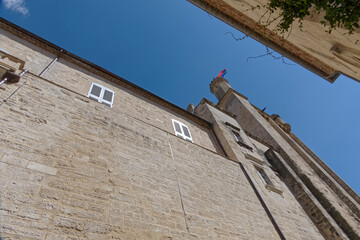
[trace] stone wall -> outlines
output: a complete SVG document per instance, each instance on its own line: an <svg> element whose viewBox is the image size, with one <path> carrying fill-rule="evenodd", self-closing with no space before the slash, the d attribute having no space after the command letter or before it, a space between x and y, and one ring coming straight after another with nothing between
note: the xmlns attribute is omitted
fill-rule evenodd
<svg viewBox="0 0 360 240"><path fill-rule="evenodd" d="M70 53L60 51L58 47L16 28L7 26L9 31L0 30L1 48L24 61L28 72L15 84L0 85L0 192L0 214L1 234L4 239L33 239L62 240L101 239L300 239L324 239L307 214L307 210L288 183L299 182L307 197L311 196L302 182L286 171L288 182L267 162L264 153L269 146L289 154L287 161L297 160L297 169L307 176L313 176L311 186L320 190L348 222L353 231L358 231L356 220L349 210L358 208L345 191L334 192L339 186L334 183L324 183L322 178L328 178L325 172L321 178L306 151L302 154L294 148L297 144L283 138L281 130L271 125L242 97L233 91L218 106L203 99L196 111L200 118ZM115 91L115 100L112 108L90 99L86 96L93 81ZM190 128L194 143L175 137L171 119L179 120ZM263 168L273 183L273 187L266 186L254 166ZM231 131L231 125L236 128L243 139L242 145L236 142ZM60 59L40 78L39 73L58 55ZM343 199L350 199L344 208L337 201ZM260 142L247 137L248 131ZM326 212L313 196L314 203L318 204L328 218ZM277 161L280 165L285 161L279 157Z"/></svg>
<svg viewBox="0 0 360 240"><path fill-rule="evenodd" d="M15 56L26 62L24 68L29 70L35 74L40 74L43 69L57 56L49 52L40 47L30 43L27 41L21 38L2 29L2 25L0 22L0 48L6 51L10 54Z"/></svg>
<svg viewBox="0 0 360 240"><path fill-rule="evenodd" d="M170 111L165 107L141 95L134 92L123 86L119 85L119 81L112 76L104 74L106 77L98 75L79 65L85 65L78 60L63 55L59 52L60 57L42 77L59 85L86 97L93 82L97 83L110 89L115 92L114 99L113 109L120 112L127 113L164 130L170 132L174 132L171 119L175 119L183 123L189 127L194 142L213 151L219 151L218 147L209 129L199 125L193 124L195 123L182 115L184 114L179 114L174 111ZM0 34L1 48L5 50L10 54L15 56L25 61L25 69L37 75L57 56L39 48L33 44L27 42L8 32L1 30Z"/></svg>
<svg viewBox="0 0 360 240"><path fill-rule="evenodd" d="M203 102L196 109L198 114L205 117L213 116L213 124L217 124L221 130L221 133L217 134L223 147L228 154L230 149L234 161L241 162L248 174L256 189L265 203L276 223L286 239L324 239L295 197L282 180L267 161L264 154L269 148L243 134L241 136L244 143L252 148L251 150L238 144L231 132L233 128L223 123L229 122L240 129L238 133L244 133L242 127L233 119L219 110ZM273 184L271 188L264 183L257 172L256 167L263 169Z"/></svg>
<svg viewBox="0 0 360 240"><path fill-rule="evenodd" d="M360 227L358 218L359 207L358 203L354 200L348 192L344 189L313 159L305 152L283 131L270 119L267 120L259 114L257 110L253 108L249 102L242 98L237 96L233 96L232 101L228 104L226 109L235 113L240 124L244 129L250 132L258 138L266 140L268 139L267 143L279 151L282 156L309 190L312 189L311 193L314 197L319 196L316 201L320 202L324 210L326 210L331 217L327 216L326 218L335 220L334 227L338 227L337 231L339 236L348 237L351 239L359 239ZM298 198L304 194L297 195L298 191L292 188L292 191ZM311 210L311 205L303 205L306 210ZM330 225L324 226L325 233ZM252 130L257 128L257 132ZM261 128L258 127L260 124Z"/></svg>
<svg viewBox="0 0 360 240"><path fill-rule="evenodd" d="M28 73L23 76L22 81L28 81L0 109L1 134L0 139L1 144L0 175L2 238L7 239L187 239L189 234L192 239L279 239L237 164L212 151L174 136L172 132L168 132L133 116L97 103L83 96ZM11 91L14 85L5 85L5 91Z"/></svg>

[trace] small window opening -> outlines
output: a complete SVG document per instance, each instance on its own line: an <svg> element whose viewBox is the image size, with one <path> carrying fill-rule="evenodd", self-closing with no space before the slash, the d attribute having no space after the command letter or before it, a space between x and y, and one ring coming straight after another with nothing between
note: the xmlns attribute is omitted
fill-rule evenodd
<svg viewBox="0 0 360 240"><path fill-rule="evenodd" d="M265 184L270 186L274 186L270 179L265 172L264 169L257 167L255 167L257 171L258 174L264 183Z"/></svg>
<svg viewBox="0 0 360 240"><path fill-rule="evenodd" d="M254 165L259 176L265 185L266 188L276 193L281 194L282 194L282 190L279 189L275 187L275 186L272 182L268 176L265 172L264 169L255 165Z"/></svg>
<svg viewBox="0 0 360 240"><path fill-rule="evenodd" d="M245 143L243 139L241 137L239 132L237 131L232 130L230 129L236 141L239 145L248 149L251 151L253 151L253 148L246 144Z"/></svg>
<svg viewBox="0 0 360 240"><path fill-rule="evenodd" d="M114 92L111 90L101 85L94 83L92 83L91 87L88 94L88 97L94 100L104 104L108 106L112 107L114 98Z"/></svg>
<svg viewBox="0 0 360 240"><path fill-rule="evenodd" d="M180 122L176 120L172 119L173 127L174 127L175 135L180 137L191 142L193 142L190 132L189 128L187 126Z"/></svg>
<svg viewBox="0 0 360 240"><path fill-rule="evenodd" d="M239 133L234 131L232 131L232 133L234 137L237 142L242 142L242 139Z"/></svg>

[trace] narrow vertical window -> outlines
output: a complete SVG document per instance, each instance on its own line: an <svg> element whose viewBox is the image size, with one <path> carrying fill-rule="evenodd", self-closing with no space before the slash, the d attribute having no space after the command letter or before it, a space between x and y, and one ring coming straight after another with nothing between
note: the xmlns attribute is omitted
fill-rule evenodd
<svg viewBox="0 0 360 240"><path fill-rule="evenodd" d="M188 138L191 138L190 133L187 127L183 125L182 127L184 135Z"/></svg>
<svg viewBox="0 0 360 240"><path fill-rule="evenodd" d="M264 169L256 167L255 167L257 171L258 174L264 183L265 184L271 186L273 186L273 184L265 172Z"/></svg>
<svg viewBox="0 0 360 240"><path fill-rule="evenodd" d="M100 99L101 95L102 88L100 86L96 85L93 83L89 93L88 96L89 97L93 99L98 101Z"/></svg>
<svg viewBox="0 0 360 240"><path fill-rule="evenodd" d="M89 91L88 96L90 98L106 105L112 107L114 98L114 92L111 90L105 87L95 83L92 83L92 84Z"/></svg>
<svg viewBox="0 0 360 240"><path fill-rule="evenodd" d="M173 119L173 123L176 136L177 135L179 134L182 135L182 131L180 125L180 123L174 120Z"/></svg>
<svg viewBox="0 0 360 240"><path fill-rule="evenodd" d="M175 135L187 140L193 142L190 132L189 128L187 126L180 122L176 120L172 119L173 127L174 127Z"/></svg>
<svg viewBox="0 0 360 240"><path fill-rule="evenodd" d="M241 137L239 131L234 130L230 129L230 130L234 137L236 142L241 146L250 150L251 151L253 151L253 148L245 143L243 139Z"/></svg>
<svg viewBox="0 0 360 240"><path fill-rule="evenodd" d="M238 142L242 142L242 140L239 133L234 131L232 131L234 137L237 143Z"/></svg>

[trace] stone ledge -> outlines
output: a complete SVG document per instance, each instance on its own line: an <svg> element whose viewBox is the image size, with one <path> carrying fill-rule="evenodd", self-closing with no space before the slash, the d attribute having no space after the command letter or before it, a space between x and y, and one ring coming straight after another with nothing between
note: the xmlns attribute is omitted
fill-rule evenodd
<svg viewBox="0 0 360 240"><path fill-rule="evenodd" d="M265 184L265 187L269 190L279 194L282 195L283 191L271 185L267 184Z"/></svg>
<svg viewBox="0 0 360 240"><path fill-rule="evenodd" d="M245 158L246 158L258 164L263 165L264 163L264 161L258 158L247 153L245 154Z"/></svg>
<svg viewBox="0 0 360 240"><path fill-rule="evenodd" d="M253 151L253 148L246 144L246 143L239 141L237 141L238 145L240 145L240 146L245 148L251 151Z"/></svg>

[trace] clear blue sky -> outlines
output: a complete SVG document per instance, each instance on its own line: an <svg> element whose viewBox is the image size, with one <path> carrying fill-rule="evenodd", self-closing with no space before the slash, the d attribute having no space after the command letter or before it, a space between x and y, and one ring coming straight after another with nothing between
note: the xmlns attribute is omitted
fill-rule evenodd
<svg viewBox="0 0 360 240"><path fill-rule="evenodd" d="M229 70L226 76L233 88L248 97L250 102L260 108L266 107L266 112L270 114L277 113L292 126L292 131L301 139L356 191L360 193L360 168L359 153L360 119L360 84L343 76L337 79L335 83L331 84L298 65L288 65L269 56L245 61L249 57L265 54L266 50L264 46L249 38L242 41L235 41L226 31L240 37L241 33L184 0L127 0L108 0L104 1L86 0L66 0L56 1L42 0L30 1L0 0L0 16L79 56L85 58L185 109L190 102L197 105L203 97L217 102L209 90L209 82L225 67ZM11 2L23 3L10 9L4 4Z"/></svg>

